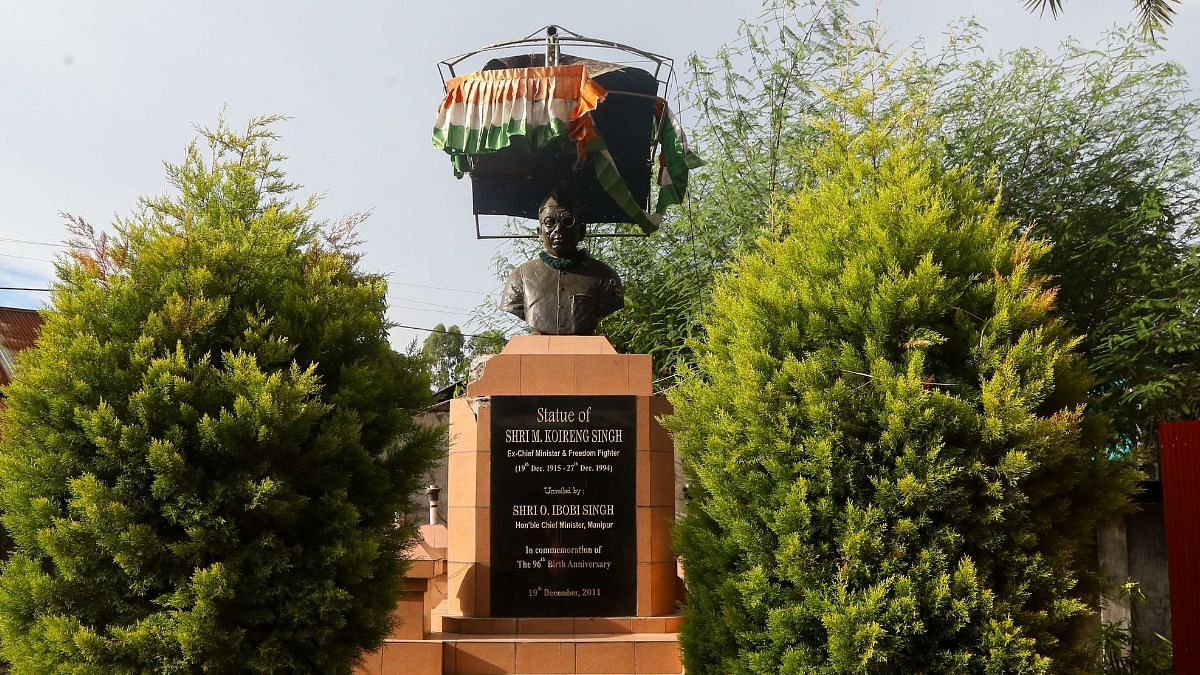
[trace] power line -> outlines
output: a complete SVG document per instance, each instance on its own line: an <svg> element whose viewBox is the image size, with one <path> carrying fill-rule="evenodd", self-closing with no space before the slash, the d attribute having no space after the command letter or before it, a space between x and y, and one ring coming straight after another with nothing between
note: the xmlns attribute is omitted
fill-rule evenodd
<svg viewBox="0 0 1200 675"><path fill-rule="evenodd" d="M476 295L487 295L487 292L430 285L399 281L388 279L390 284L420 288L438 290ZM15 238L0 237L0 242L17 243L21 244L67 248L72 248L70 244L59 243ZM54 262L44 259L27 257L8 254L0 254L9 257L40 261L43 262Z"/></svg>
<svg viewBox="0 0 1200 675"><path fill-rule="evenodd" d="M438 303L416 299L393 296L389 294L388 298L399 302L416 303L438 308L452 310L457 310L463 312L469 312L474 311L470 308L446 305ZM53 289L38 287L18 287L0 286L0 290L15 291L49 292ZM399 308L404 308L397 305L395 305Z"/></svg>
<svg viewBox="0 0 1200 675"><path fill-rule="evenodd" d="M433 307L420 307L406 306L398 304L391 304L390 307L397 309L434 312L457 314L466 316L470 315L472 310L465 308L455 307L417 300L402 298L392 298L396 300L401 300L405 302L415 302L430 305ZM48 288L32 287L18 287L0 286L0 291L50 292L52 289Z"/></svg>
<svg viewBox="0 0 1200 675"><path fill-rule="evenodd" d="M54 261L46 259L24 256L17 255L4 253L0 253L0 256L11 258L50 263L53 263Z"/></svg>
<svg viewBox="0 0 1200 675"><path fill-rule="evenodd" d="M388 279L389 284L391 284L430 289L439 290L477 295L486 295L487 293L480 291L475 291L469 290L419 284L396 281Z"/></svg>
<svg viewBox="0 0 1200 675"><path fill-rule="evenodd" d="M412 311L422 311L443 314L449 314L463 316L471 316L471 312L463 312L441 309L394 305L390 305L389 308Z"/></svg>
<svg viewBox="0 0 1200 675"><path fill-rule="evenodd" d="M455 310L447 313L455 313L470 314L473 310L469 308L453 306L415 299L398 297L389 295L389 299L405 303L416 303L431 306L429 307L413 307L394 303L389 306L399 309L410 309L428 311ZM42 287L22 287L0 286L0 290L7 291L49 292L53 289Z"/></svg>
<svg viewBox="0 0 1200 675"><path fill-rule="evenodd" d="M405 303L414 303L427 306L421 307L392 303L389 307L399 310L457 314L463 316L471 316L471 309L388 294L389 299ZM488 294L487 292L386 279L390 285L445 291L479 296ZM5 237L0 237L0 242L63 248L72 248L69 244ZM0 286L0 291L51 292L51 288L31 287ZM0 253L4 257L50 263L54 262L46 259L5 253ZM450 332L414 326L395 324L399 327L428 332ZM483 337L476 334L462 333L467 337Z"/></svg>
<svg viewBox="0 0 1200 675"><path fill-rule="evenodd" d="M52 247L71 248L69 244L46 242L30 240L0 237L0 242L17 243L22 244L44 246Z"/></svg>
<svg viewBox="0 0 1200 675"><path fill-rule="evenodd" d="M0 291L23 291L48 292L52 290L48 288L20 287L16 287L0 286ZM452 331L440 330L402 324L395 324L396 327L435 333L452 333ZM492 337L479 334L467 333L459 333L466 337ZM399 308L402 309L415 309L420 310L424 308ZM426 311L437 311L435 310L423 310Z"/></svg>
<svg viewBox="0 0 1200 675"><path fill-rule="evenodd" d="M398 302L413 303L441 308L453 310L457 310L469 312L473 311L473 308L453 306L443 304L434 302L396 296L388 294L388 298Z"/></svg>
<svg viewBox="0 0 1200 675"><path fill-rule="evenodd" d="M465 337L493 337L492 335L488 335L468 333L456 333L452 331L444 330L440 330L432 328L426 328L401 324L393 324L394 327L409 329L434 333L452 334L461 335Z"/></svg>

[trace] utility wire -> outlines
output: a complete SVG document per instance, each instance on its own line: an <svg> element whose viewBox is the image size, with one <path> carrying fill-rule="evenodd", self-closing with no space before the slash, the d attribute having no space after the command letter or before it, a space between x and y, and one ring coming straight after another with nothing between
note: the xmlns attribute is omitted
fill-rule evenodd
<svg viewBox="0 0 1200 675"><path fill-rule="evenodd" d="M486 295L487 293L479 291L421 284L393 280L389 279L390 284L413 287L469 294L474 295ZM0 242L67 248L73 247L67 244L14 238L0 237ZM9 254L0 254L4 256L9 257L39 261L44 262L54 262L46 259L25 257Z"/></svg>
<svg viewBox="0 0 1200 675"><path fill-rule="evenodd" d="M446 291L470 294L475 295L488 295L485 292L436 286L418 284L391 280L389 278L388 283L398 285Z"/></svg>
<svg viewBox="0 0 1200 675"><path fill-rule="evenodd" d="M413 311L420 311L437 313L442 314L449 314L461 316L471 316L471 312L460 312L442 309L418 307L394 305L389 306L394 309Z"/></svg>
<svg viewBox="0 0 1200 675"><path fill-rule="evenodd" d="M4 253L0 253L0 256L11 258L50 263L53 263L54 261L46 259L24 256L17 255Z"/></svg>
<svg viewBox="0 0 1200 675"><path fill-rule="evenodd" d="M490 335L467 333L455 333L451 331L420 327L401 324L393 324L394 327L436 333L461 335L465 337L494 337Z"/></svg>
<svg viewBox="0 0 1200 675"><path fill-rule="evenodd" d="M469 312L456 312L439 309L407 306L391 305L395 309L434 312L446 314L457 314L463 316L470 316ZM52 289L48 288L0 286L0 291L50 292ZM397 324L397 327L401 327L416 330L431 332L450 332L448 331L438 331L434 329ZM477 334L463 333L464 336L471 337L483 337Z"/></svg>
<svg viewBox="0 0 1200 675"><path fill-rule="evenodd" d="M16 287L0 286L0 291L23 291L48 292L52 290L48 288L20 287ZM452 333L451 331L441 330L401 324L395 324L396 327L435 333ZM467 333L460 333L466 337L492 337L479 334ZM415 309L420 310L424 308L415 308L399 307L399 309ZM437 311L435 310L424 310L427 311Z"/></svg>
<svg viewBox="0 0 1200 675"><path fill-rule="evenodd" d="M399 310L433 312L447 314L457 314L461 316L471 316L471 309L417 299L400 297L389 294L388 298L394 302L389 307ZM388 284L393 285L461 293L478 296L487 295L486 292L399 281L388 278ZM69 244L5 237L0 237L0 242L66 248L71 248ZM51 288L33 287L0 286L0 291L51 292ZM4 253L0 253L0 256L42 262L54 262L50 260ZM450 332L414 326L395 324L399 327L428 332ZM398 304L396 302L426 305L426 307ZM461 333L467 337L484 337L477 334Z"/></svg>
<svg viewBox="0 0 1200 675"><path fill-rule="evenodd" d="M12 238L0 237L0 242L14 243L43 246L54 247L70 248L69 244L46 242Z"/></svg>
<svg viewBox="0 0 1200 675"><path fill-rule="evenodd" d="M434 302L417 299L401 297L388 294L387 298L400 303L412 303L440 308L445 309L469 312L473 311L473 308L466 307L452 306Z"/></svg>
<svg viewBox="0 0 1200 675"><path fill-rule="evenodd" d="M429 311L465 315L470 315L471 310L467 308L456 307L418 300L403 298L398 298L390 296L391 299L411 303L420 303L433 306L431 307L417 307L394 304L389 306L400 309L423 311ZM20 287L0 286L0 291L50 292L52 289L48 288L34 287Z"/></svg>

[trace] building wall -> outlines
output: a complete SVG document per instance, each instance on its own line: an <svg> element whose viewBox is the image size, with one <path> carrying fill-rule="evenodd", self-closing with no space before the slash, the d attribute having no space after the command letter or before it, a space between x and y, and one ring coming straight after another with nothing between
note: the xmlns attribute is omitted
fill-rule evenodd
<svg viewBox="0 0 1200 675"><path fill-rule="evenodd" d="M1126 517L1126 536L1130 577L1137 581L1145 600L1132 603L1133 625L1147 644L1158 644L1155 634L1171 638L1170 611L1170 591L1167 570L1167 555L1162 502L1143 504L1141 510Z"/></svg>
<svg viewBox="0 0 1200 675"><path fill-rule="evenodd" d="M437 512L439 524L446 524L446 508L447 484L448 430L447 441L440 450L439 457L426 475L424 485L434 485L441 488ZM446 401L424 410L415 417L417 424L432 426L449 424L449 409ZM429 524L428 498L423 488L412 497L413 507L409 515L419 524Z"/></svg>
<svg viewBox="0 0 1200 675"><path fill-rule="evenodd" d="M1138 510L1102 527L1098 534L1098 551L1106 585L1115 590L1128 581L1136 582L1141 596L1133 598L1114 593L1113 597L1106 597L1099 617L1101 621L1132 626L1146 645L1160 645L1159 635L1171 639L1170 595L1164 518L1161 491L1147 490L1146 495L1138 506Z"/></svg>

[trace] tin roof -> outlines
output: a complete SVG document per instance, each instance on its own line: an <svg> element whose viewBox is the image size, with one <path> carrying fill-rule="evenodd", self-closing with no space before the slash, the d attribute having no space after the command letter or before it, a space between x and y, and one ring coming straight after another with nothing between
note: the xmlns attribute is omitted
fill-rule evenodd
<svg viewBox="0 0 1200 675"><path fill-rule="evenodd" d="M17 353L34 345L38 336L43 320L36 310L0 307L0 385L6 385L10 382L15 363L15 357Z"/></svg>

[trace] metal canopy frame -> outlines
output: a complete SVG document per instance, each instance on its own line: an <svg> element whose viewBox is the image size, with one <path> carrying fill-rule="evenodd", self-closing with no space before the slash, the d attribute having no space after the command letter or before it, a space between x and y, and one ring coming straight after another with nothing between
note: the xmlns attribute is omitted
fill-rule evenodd
<svg viewBox="0 0 1200 675"><path fill-rule="evenodd" d="M442 60L438 64L444 88L449 80L457 76L454 67L470 57L487 52L525 47L545 46L547 56L547 65L556 65L562 44L615 50L638 55L656 64L654 76L661 83L668 85L674 74L674 60L668 57L612 41L598 39L585 36L555 24L549 24L520 39L495 43ZM668 71L665 81L660 77L664 65Z"/></svg>
<svg viewBox="0 0 1200 675"><path fill-rule="evenodd" d="M606 49L637 55L654 64L654 77L665 96L674 77L674 59L669 57L612 41L588 37L555 24L549 24L522 38L494 43L438 61L438 69L444 90L448 90L448 82L459 74L454 69L464 61L474 56L493 51L518 50L525 48L544 49L548 66L557 66L563 44L587 48ZM486 235L481 232L479 214L474 213L476 239L518 239L537 238L537 234L519 235ZM639 232L599 232L587 236L594 238L645 237L650 235ZM616 90L608 90L609 94L647 98L654 98L641 93ZM657 152L662 127L656 129L652 139L651 158Z"/></svg>
<svg viewBox="0 0 1200 675"><path fill-rule="evenodd" d="M479 222L479 215L475 213L476 240L502 239L537 239L541 235L535 234L525 234L521 235L515 234L489 235L481 233ZM589 232L585 237L589 239L618 238L632 237L635 238L642 238L652 236L641 232L599 232L595 233ZM588 224L589 229L594 224Z"/></svg>

